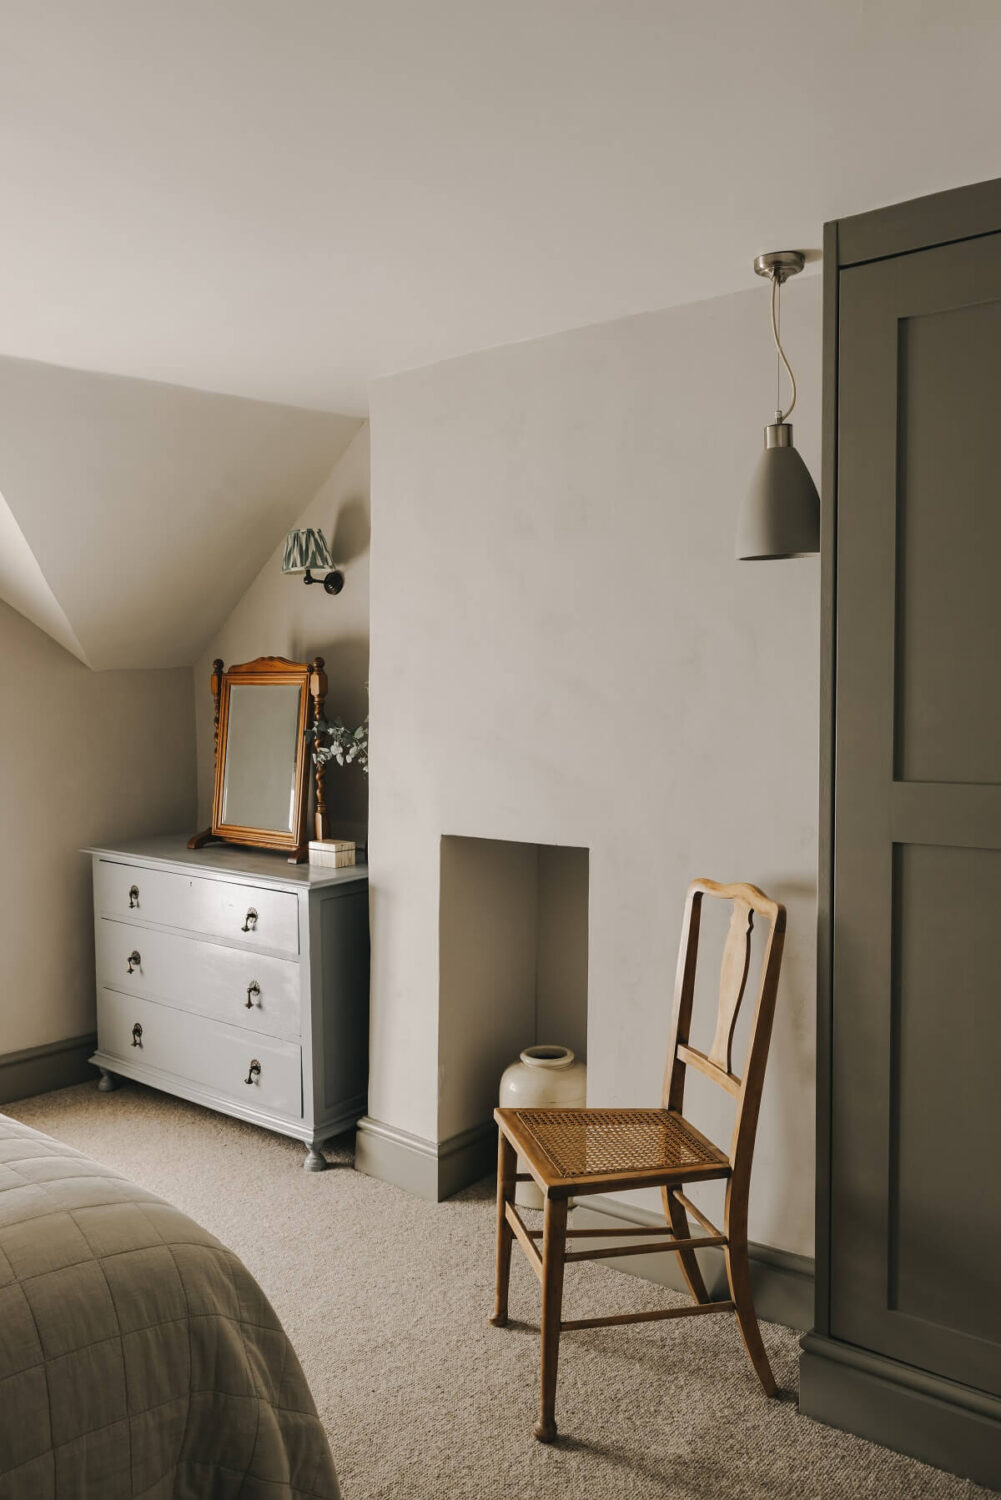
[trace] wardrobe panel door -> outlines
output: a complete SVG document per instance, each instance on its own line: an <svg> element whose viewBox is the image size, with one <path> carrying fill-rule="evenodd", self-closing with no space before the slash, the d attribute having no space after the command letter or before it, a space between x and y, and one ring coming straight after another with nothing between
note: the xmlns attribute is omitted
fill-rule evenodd
<svg viewBox="0 0 1001 1500"><path fill-rule="evenodd" d="M1001 1114L997 1076L1001 1043L1001 585L1001 236L993 235L846 269L840 277L837 632L835 785L831 1325L834 1336L1001 1395L1001 1260L995 1251L1001 1231Z"/></svg>

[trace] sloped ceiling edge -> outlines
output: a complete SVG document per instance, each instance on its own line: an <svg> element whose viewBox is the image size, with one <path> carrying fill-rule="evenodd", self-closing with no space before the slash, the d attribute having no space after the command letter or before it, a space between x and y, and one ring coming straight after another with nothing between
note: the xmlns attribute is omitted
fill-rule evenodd
<svg viewBox="0 0 1001 1500"><path fill-rule="evenodd" d="M0 494L0 598L57 642L86 665L91 665L64 612L44 577L37 561L6 502Z"/></svg>
<svg viewBox="0 0 1001 1500"><path fill-rule="evenodd" d="M285 530L308 504L361 426L361 419L0 357L0 488L8 515L0 565L0 595L94 669L189 666L263 566Z"/></svg>

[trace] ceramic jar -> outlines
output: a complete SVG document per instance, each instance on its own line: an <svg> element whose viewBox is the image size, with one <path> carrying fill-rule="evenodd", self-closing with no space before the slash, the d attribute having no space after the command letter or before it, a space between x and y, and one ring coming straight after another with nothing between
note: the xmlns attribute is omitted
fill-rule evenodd
<svg viewBox="0 0 1001 1500"><path fill-rule="evenodd" d="M584 1108L586 1101L586 1065L575 1061L575 1053L567 1047L543 1044L530 1047L521 1052L520 1060L508 1066L501 1078L499 1103L502 1108ZM517 1184L515 1202L519 1207L539 1209L543 1208L543 1196L534 1181ZM518 1157L518 1172L528 1171L523 1159Z"/></svg>

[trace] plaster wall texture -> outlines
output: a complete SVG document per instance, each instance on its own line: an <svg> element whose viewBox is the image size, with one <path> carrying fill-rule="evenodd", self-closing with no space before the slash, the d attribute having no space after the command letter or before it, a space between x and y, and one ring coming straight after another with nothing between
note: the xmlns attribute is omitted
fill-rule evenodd
<svg viewBox="0 0 1001 1500"><path fill-rule="evenodd" d="M373 928L370 1115L429 1140L478 1123L453 1105L469 1095L439 1044L441 836L449 834L589 848L588 1101L597 1106L659 1103L684 891L692 876L752 881L789 906L789 931L752 1188L751 1237L802 1254L812 1253L819 642L819 560L750 565L734 560L735 516L773 410L775 372L764 288L503 348L391 377L373 386L372 765L370 852ZM816 278L786 288L782 330L800 381L795 440L815 476L819 470L821 287ZM728 1141L733 1101L691 1083L692 1115L716 1139ZM473 1041L485 1020L473 993L461 1017ZM710 921L703 950L709 991L719 970Z"/></svg>
<svg viewBox="0 0 1001 1500"><path fill-rule="evenodd" d="M227 666L265 655L279 655L294 660L310 660L317 655L324 657L329 683L327 718L339 716L354 728L368 712L369 568L369 430L364 424L293 526L321 528L346 581L340 595L330 596L319 586L306 587L301 576L282 575L284 534L246 593L221 626L206 642L193 671L196 713L199 825L210 826L214 771L212 718L213 708L209 685L212 659L220 657ZM326 797L332 833L364 839L367 819L368 788L366 775L356 766L330 765L326 780Z"/></svg>
<svg viewBox="0 0 1001 1500"><path fill-rule="evenodd" d="M195 811L194 714L190 669L93 672L10 606L0 603L0 841L7 855L0 866L0 950L3 956L3 983L0 992L0 1055L83 1035L95 1026L94 930L90 859L80 852L87 844L191 828Z"/></svg>

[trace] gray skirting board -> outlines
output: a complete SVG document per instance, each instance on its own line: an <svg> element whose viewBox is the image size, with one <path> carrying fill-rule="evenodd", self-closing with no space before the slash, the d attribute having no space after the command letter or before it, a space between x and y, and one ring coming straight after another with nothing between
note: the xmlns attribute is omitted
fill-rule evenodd
<svg viewBox="0 0 1001 1500"><path fill-rule="evenodd" d="M375 1178L389 1182L429 1201L441 1201L495 1170L497 1154L497 1132L492 1120L437 1144L366 1116L357 1123L355 1167Z"/></svg>
<svg viewBox="0 0 1001 1500"><path fill-rule="evenodd" d="M1001 1399L838 1340L810 1332L801 1340L800 1383L800 1411L805 1415L968 1478L992 1489L1001 1489Z"/></svg>
<svg viewBox="0 0 1001 1500"><path fill-rule="evenodd" d="M374 1177L387 1181L430 1201L440 1201L496 1171L496 1129L491 1120L438 1144L367 1117L359 1122L356 1141L356 1167ZM759 1317L806 1331L813 1323L814 1263L810 1258L751 1242L750 1249L753 1291ZM663 1231L664 1219L651 1212L602 1197L582 1199L574 1210L574 1222L580 1227L645 1225ZM686 1290L674 1254L636 1255L618 1261L616 1269L677 1290ZM708 1289L713 1296L725 1296L725 1270L720 1249L697 1252Z"/></svg>
<svg viewBox="0 0 1001 1500"><path fill-rule="evenodd" d="M0 1105L94 1079L97 1071L87 1061L96 1044L96 1034L90 1034L0 1055Z"/></svg>

